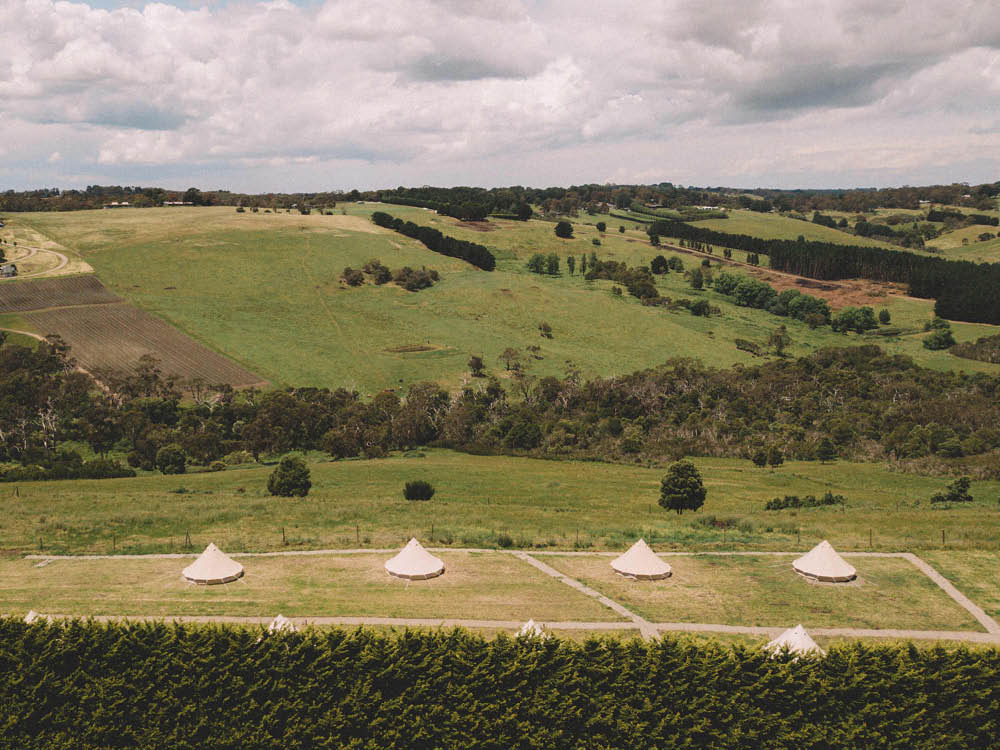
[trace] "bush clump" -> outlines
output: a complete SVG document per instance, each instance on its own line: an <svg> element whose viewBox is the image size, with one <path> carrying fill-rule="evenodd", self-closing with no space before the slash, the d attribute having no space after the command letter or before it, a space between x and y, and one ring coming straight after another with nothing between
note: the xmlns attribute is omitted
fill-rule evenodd
<svg viewBox="0 0 1000 750"><path fill-rule="evenodd" d="M403 492L404 498L408 500L418 500L423 501L430 500L435 493L435 488L428 482L424 480L414 480L406 483Z"/></svg>
<svg viewBox="0 0 1000 750"><path fill-rule="evenodd" d="M269 477L267 487L271 495L287 497L303 497L307 495L311 487L310 472L304 461L300 458L292 456L285 456Z"/></svg>
<svg viewBox="0 0 1000 750"><path fill-rule="evenodd" d="M972 482L968 476L963 476L948 485L945 492L935 493L930 499L930 503L961 502L971 502L974 498L968 493Z"/></svg>
<svg viewBox="0 0 1000 750"><path fill-rule="evenodd" d="M163 474L182 474L186 472L186 455L182 447L174 442L163 446L156 452L155 465Z"/></svg>
<svg viewBox="0 0 1000 750"><path fill-rule="evenodd" d="M787 495L782 498L776 497L766 503L765 510L780 510L790 508L803 508L836 505L845 505L846 501L845 497L841 495L836 495L828 490L822 497L818 498L812 495L807 495L803 498L793 495Z"/></svg>

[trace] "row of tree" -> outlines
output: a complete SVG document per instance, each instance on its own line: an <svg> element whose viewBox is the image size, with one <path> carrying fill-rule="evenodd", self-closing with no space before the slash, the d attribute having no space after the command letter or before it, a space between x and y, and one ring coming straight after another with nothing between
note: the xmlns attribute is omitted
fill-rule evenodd
<svg viewBox="0 0 1000 750"><path fill-rule="evenodd" d="M648 230L650 234L711 243L749 252L769 255L772 269L817 279L865 278L880 281L906 283L912 296L936 299L935 312L941 317L956 320L1000 324L1000 296L995 291L1000 288L1000 264L977 264L967 261L953 261L918 255L909 252L815 241L764 239L747 235L718 232L678 222L654 222Z"/></svg>
<svg viewBox="0 0 1000 750"><path fill-rule="evenodd" d="M418 240L432 251L451 257L459 258L486 271L495 270L495 257L485 246L445 235L436 229L393 217L385 212L377 211L372 214L372 220L376 225L397 231L404 235Z"/></svg>
<svg viewBox="0 0 1000 750"><path fill-rule="evenodd" d="M988 748L1000 737L1000 650L854 644L830 648L824 658L798 658L750 648L663 637L653 642L608 638L583 641L499 636L491 641L459 629L382 633L363 628L268 634L260 629L171 624L26 624L7 617L0 621L0 717L6 746L26 750L169 747L178 750L269 748L357 748L525 750L548 748L859 748Z"/></svg>

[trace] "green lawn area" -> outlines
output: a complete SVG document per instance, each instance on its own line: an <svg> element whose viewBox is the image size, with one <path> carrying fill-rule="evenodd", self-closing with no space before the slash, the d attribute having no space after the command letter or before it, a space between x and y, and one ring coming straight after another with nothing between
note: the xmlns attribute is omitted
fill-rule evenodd
<svg viewBox="0 0 1000 750"><path fill-rule="evenodd" d="M607 559L575 556L544 558L554 568L585 583L647 619L656 622L707 622L719 624L786 627L801 623L806 627L832 627L981 630L977 622L908 561L897 558L849 558L858 571L859 582L835 585L811 583L793 571L790 556L672 556L664 557L674 569L671 578L655 581L631 581L614 573Z"/></svg>
<svg viewBox="0 0 1000 750"><path fill-rule="evenodd" d="M711 219L697 222L696 226L711 230L733 234L745 234L766 239L797 239L801 234L808 241L828 242L839 244L881 247L889 249L899 249L895 246L872 238L858 237L852 234L808 221L804 221L777 214L756 212L747 210L728 211L728 219Z"/></svg>
<svg viewBox="0 0 1000 750"><path fill-rule="evenodd" d="M985 610L991 616L995 618L1000 617L1000 552L979 550L945 551L924 551L919 555L947 578L963 593Z"/></svg>
<svg viewBox="0 0 1000 750"><path fill-rule="evenodd" d="M447 572L432 580L408 582L388 576L383 566L388 554L257 557L238 558L247 570L243 578L227 585L199 586L186 582L180 572L192 559L165 559L57 560L38 568L36 560L10 559L0 561L0 598L6 612L36 611L72 615L202 615L259 616L367 616L512 620L557 620L612 621L620 618L611 610L508 554L452 551L439 553Z"/></svg>
<svg viewBox="0 0 1000 750"><path fill-rule="evenodd" d="M177 476L149 475L131 479L36 482L0 485L0 550L35 553L41 545L51 553L179 552L188 531L197 549L212 541L231 552L282 550L282 528L290 548L398 548L412 536L439 546L496 547L505 534L516 548L623 549L641 535L660 549L733 549L806 550L824 538L842 550L868 550L870 529L875 550L905 551L940 548L942 529L949 549L998 549L997 526L1000 521L1000 481L972 483L973 504L947 509L930 506L928 498L949 480L892 472L873 464L790 462L774 471L758 469L747 460L695 458L709 493L700 513L671 514L658 507L659 483L666 468L505 457L472 456L443 450L429 450L377 460L321 461L310 463L313 487L306 499L274 498L265 491L270 466ZM847 505L783 511L763 511L766 500L787 494L820 495L829 490L847 496ZM416 479L430 480L438 491L429 503L403 500L403 483Z"/></svg>
<svg viewBox="0 0 1000 750"><path fill-rule="evenodd" d="M84 257L113 291L278 385L345 386L369 394L427 379L457 389L467 377L470 354L483 356L491 373L507 376L498 358L506 348L541 347L529 361L533 375L563 375L571 361L585 377L617 374L653 366L680 355L723 367L756 359L735 347L736 338L763 343L779 324L787 325L793 341L788 354L801 357L818 347L854 343L853 338L735 305L713 291L694 292L680 273L669 273L657 281L662 294L675 298L708 298L722 313L708 319L641 305L635 298L611 294L612 282L589 282L568 273L564 258L597 252L601 258L647 264L656 253L641 230L596 232L596 216L582 218L571 241L555 238L551 221L491 221L487 233L422 209L374 204L349 204L342 216L237 213L231 208L149 209L19 214L10 222L43 234ZM379 209L488 246L498 257L498 270L490 274L432 252L405 236L375 228L367 217ZM346 288L338 281L344 266L359 267L375 256L391 268L427 266L439 270L443 279L432 288L413 294L393 286ZM908 352L930 367L954 368L954 357L921 349L918 338L880 341L888 350ZM534 252L556 252L563 259L561 276L540 276L526 272L523 260ZM894 318L925 320L931 315L931 302L886 300ZM988 326L971 326L968 332L955 330L960 340L989 334ZM969 361L964 369L999 371L998 366ZM537 328L543 320L553 328L553 339L542 338ZM687 268L699 261L681 255Z"/></svg>

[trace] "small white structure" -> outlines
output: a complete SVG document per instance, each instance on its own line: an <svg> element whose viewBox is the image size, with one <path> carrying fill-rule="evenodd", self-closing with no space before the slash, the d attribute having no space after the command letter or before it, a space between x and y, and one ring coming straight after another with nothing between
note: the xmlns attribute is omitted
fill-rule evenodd
<svg viewBox="0 0 1000 750"><path fill-rule="evenodd" d="M517 637L547 639L549 636L541 625L537 623L532 619L529 619L523 626L519 632Z"/></svg>
<svg viewBox="0 0 1000 750"><path fill-rule="evenodd" d="M618 574L628 577L641 580L652 580L666 578L672 574L671 566L656 555L642 538L635 543L623 554L612 561L610 565Z"/></svg>
<svg viewBox="0 0 1000 750"><path fill-rule="evenodd" d="M407 544L397 555L386 562L385 567L388 574L400 578L411 580L419 580L432 578L441 575L444 571L444 565L442 561L432 555L424 549L417 539L412 538Z"/></svg>
<svg viewBox="0 0 1000 750"><path fill-rule="evenodd" d="M24 618L24 622L27 624L31 624L39 620L42 616L34 610L30 610Z"/></svg>
<svg viewBox="0 0 1000 750"><path fill-rule="evenodd" d="M856 569L845 561L825 539L810 551L793 562L793 568L802 575L819 581L830 582L845 582L853 580L857 577Z"/></svg>
<svg viewBox="0 0 1000 750"><path fill-rule="evenodd" d="M200 585L206 585L223 584L236 580L244 575L244 567L235 561L220 550L214 543L210 543L199 557L190 565L183 570L183 575L187 580Z"/></svg>
<svg viewBox="0 0 1000 750"><path fill-rule="evenodd" d="M267 633L294 632L298 631L293 622L279 613L270 623L267 629Z"/></svg>
<svg viewBox="0 0 1000 750"><path fill-rule="evenodd" d="M765 649L776 655L786 649L797 656L813 655L824 656L825 652L818 646L801 624L793 628L789 628L775 639L766 644Z"/></svg>

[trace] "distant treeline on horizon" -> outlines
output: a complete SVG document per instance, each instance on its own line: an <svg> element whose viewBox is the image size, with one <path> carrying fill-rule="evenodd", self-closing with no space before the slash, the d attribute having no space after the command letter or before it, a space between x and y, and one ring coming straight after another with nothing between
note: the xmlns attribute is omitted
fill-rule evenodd
<svg viewBox="0 0 1000 750"><path fill-rule="evenodd" d="M571 214L582 210L596 212L610 208L627 209L633 205L672 208L698 206L766 211L834 211L865 212L878 208L917 209L930 204L953 205L979 210L995 210L1000 181L970 187L963 183L915 187L793 190L678 186L668 182L645 185L586 184L577 186L536 188L519 186L489 188L467 187L431 187L315 192L249 194L222 190L201 190L193 187L183 191L155 187L90 185L83 190L51 188L23 191L8 190L0 194L0 211L58 211L91 209L124 202L137 207L162 205L166 201L183 201L198 205L227 205L265 208L330 207L342 201L381 201L435 208L439 206L469 206L473 219L492 214L516 215L520 206L529 203L547 212Z"/></svg>

